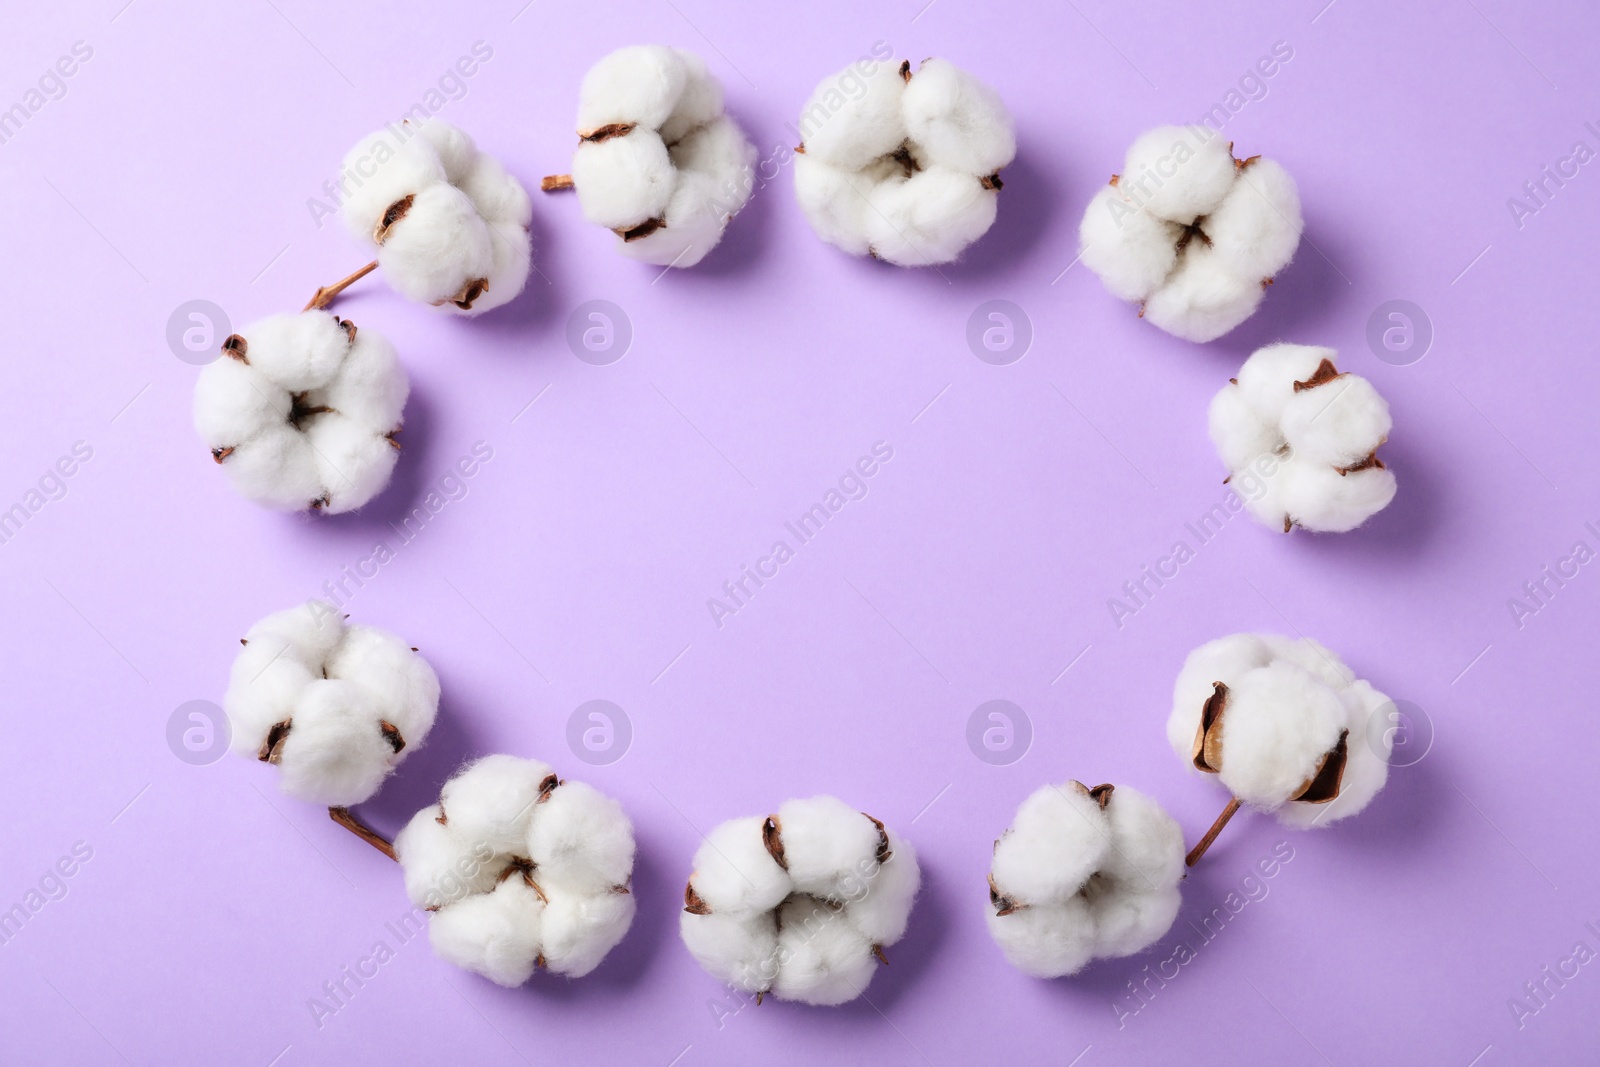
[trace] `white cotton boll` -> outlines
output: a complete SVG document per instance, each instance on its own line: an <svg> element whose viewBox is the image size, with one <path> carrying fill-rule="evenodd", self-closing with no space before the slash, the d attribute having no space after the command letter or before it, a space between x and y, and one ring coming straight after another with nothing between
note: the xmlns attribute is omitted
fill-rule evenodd
<svg viewBox="0 0 1600 1067"><path fill-rule="evenodd" d="M378 333L370 330L359 330L343 361L326 385L306 395L305 402L308 407L325 406L371 430L381 428L391 429L400 426L405 402L409 395L409 383L402 370L394 346ZM232 360L220 360L210 366L226 363L236 365Z"/></svg>
<svg viewBox="0 0 1600 1067"><path fill-rule="evenodd" d="M1075 896L1055 906L1025 908L1004 916L997 915L993 907L986 908L986 919L991 935L1011 964L1023 973L1040 978L1053 978L1073 974L1082 969L1095 954L1095 925L1087 900Z"/></svg>
<svg viewBox="0 0 1600 1067"><path fill-rule="evenodd" d="M1294 479L1284 491L1283 508L1295 524L1311 531L1335 533L1347 532L1358 527L1392 501L1398 485L1392 471L1375 467L1343 474L1328 466L1303 463L1296 469Z"/></svg>
<svg viewBox="0 0 1600 1067"><path fill-rule="evenodd" d="M247 363L272 383L291 393L305 392L323 385L334 376L350 345L348 336L334 316L321 310L296 313L282 313L253 324L244 334L248 344Z"/></svg>
<svg viewBox="0 0 1600 1067"><path fill-rule="evenodd" d="M599 894L550 892L551 898L542 915L541 942L546 967L554 973L573 978L583 977L593 971L628 931L636 911L636 901L630 892L603 891Z"/></svg>
<svg viewBox="0 0 1600 1067"><path fill-rule="evenodd" d="M790 800L779 808L776 819L788 873L796 891L836 901L844 899L852 886L859 885L860 878L876 867L876 857L883 839L881 830L868 817L836 798L819 796L801 800Z"/></svg>
<svg viewBox="0 0 1600 1067"><path fill-rule="evenodd" d="M650 128L660 127L669 118L684 91L690 72L678 50L658 45L623 47L602 58L586 74L582 82L576 124L581 136L606 125L631 123Z"/></svg>
<svg viewBox="0 0 1600 1067"><path fill-rule="evenodd" d="M284 643L266 638L253 639L235 661L224 705L231 729L231 749L240 756L255 759L274 725L291 719L297 700L313 679L313 673L302 660L288 654Z"/></svg>
<svg viewBox="0 0 1600 1067"><path fill-rule="evenodd" d="M1113 844L1105 853L1100 872L1129 891L1143 893L1157 893L1175 885L1183 876L1185 851L1181 826L1153 799L1129 786L1115 786L1106 808Z"/></svg>
<svg viewBox="0 0 1600 1067"><path fill-rule="evenodd" d="M1282 423L1287 406L1295 396L1294 383L1311 379L1322 362L1336 360L1337 352L1332 348L1284 343L1275 343L1259 349L1244 361L1235 379L1238 391L1260 420L1275 425Z"/></svg>
<svg viewBox="0 0 1600 1067"><path fill-rule="evenodd" d="M867 177L823 163L807 153L794 157L794 177L797 200L814 230L826 241L853 255L866 255L870 249L866 226L866 215L870 211L869 196L876 183Z"/></svg>
<svg viewBox="0 0 1600 1067"><path fill-rule="evenodd" d="M441 807L435 803L418 812L396 835L393 844L397 860L401 864L407 896L416 907L434 909L476 893L487 893L496 886L502 866L495 863L495 854L487 847L466 842L445 822L440 821Z"/></svg>
<svg viewBox="0 0 1600 1067"><path fill-rule="evenodd" d="M797 895L786 902L779 911L778 951L781 966L771 989L780 998L821 1006L839 1005L853 999L865 990L879 964L867 940L848 920L842 911L808 895Z"/></svg>
<svg viewBox="0 0 1600 1067"><path fill-rule="evenodd" d="M278 425L266 429L236 447L223 465L230 482L240 494L266 507L281 510L304 510L321 501L327 495L314 454L302 433L286 425Z"/></svg>
<svg viewBox="0 0 1600 1067"><path fill-rule="evenodd" d="M902 108L909 138L921 147L934 163L970 174L991 174L1012 163L1016 150L1013 122L996 91L947 61L934 58L923 63L903 91Z"/></svg>
<svg viewBox="0 0 1600 1067"><path fill-rule="evenodd" d="M501 754L482 757L454 776L442 786L440 803L448 821L463 840L486 845L497 853L524 856L533 813L546 782L554 775L552 769L542 761Z"/></svg>
<svg viewBox="0 0 1600 1067"><path fill-rule="evenodd" d="M888 945L899 941L906 931L913 903L920 884L920 867L910 842L888 831L890 858L866 874L846 895L848 918L868 941L876 945Z"/></svg>
<svg viewBox="0 0 1600 1067"><path fill-rule="evenodd" d="M422 744L435 719L440 693L440 684L436 674L427 661L397 636L372 626L354 625L348 628L338 648L330 654L325 667L329 677L346 679L366 690L386 721L397 728L408 749Z"/></svg>
<svg viewBox="0 0 1600 1067"><path fill-rule="evenodd" d="M1261 456L1274 452L1283 445L1282 435L1277 427L1258 418L1237 386L1230 383L1214 396L1208 410L1208 431L1220 457L1230 472L1243 469Z"/></svg>
<svg viewBox="0 0 1600 1067"><path fill-rule="evenodd" d="M1169 743L1182 760L1189 760L1201 719L1203 706L1213 694L1215 682L1227 683L1272 661L1274 656L1265 639L1255 634L1240 633L1212 640L1189 653L1175 683L1173 706L1166 726Z"/></svg>
<svg viewBox="0 0 1600 1067"><path fill-rule="evenodd" d="M1183 230L1178 225L1134 206L1115 184L1107 184L1092 199L1080 224L1080 246L1082 262L1099 276L1109 292L1121 299L1141 302L1162 283L1172 271L1177 261L1176 243Z"/></svg>
<svg viewBox="0 0 1600 1067"><path fill-rule="evenodd" d="M694 872L689 884L712 911L746 915L775 908L793 889L788 875L769 854L763 842L762 829L765 820L762 816L729 820L714 828L694 855Z"/></svg>
<svg viewBox="0 0 1600 1067"><path fill-rule="evenodd" d="M526 228L503 223L492 223L489 229L493 258L486 288L472 303L470 309L459 309L453 304L444 305L466 315L476 315L504 305L517 297L525 288L532 266L532 248L531 235Z"/></svg>
<svg viewBox="0 0 1600 1067"><path fill-rule="evenodd" d="M367 695L356 685L338 680L315 679L298 699L289 731L282 743L279 756L280 786L288 795L327 806L347 806L361 802L375 793L392 768L395 753L381 731Z"/></svg>
<svg viewBox="0 0 1600 1067"><path fill-rule="evenodd" d="M776 913L764 912L749 916L716 913L700 914L685 911L680 913L680 933L689 951L708 973L739 991L754 994L769 990L778 970L778 941Z"/></svg>
<svg viewBox="0 0 1600 1067"><path fill-rule="evenodd" d="M675 182L675 172L665 144L653 130L641 127L624 136L616 136L600 142L582 141L573 157L572 176L582 211L588 221L615 230L627 230L661 216L671 196Z"/></svg>
<svg viewBox="0 0 1600 1067"><path fill-rule="evenodd" d="M437 183L418 194L403 218L389 229L379 248L378 261L386 279L404 297L415 302L438 305L456 299L472 281L488 277L493 257L487 225L466 193L446 183Z"/></svg>
<svg viewBox="0 0 1600 1067"><path fill-rule="evenodd" d="M642 238L618 241L618 250L630 258L663 266L688 267L697 264L719 243L729 220L747 203L753 188L754 147L731 120L721 117L695 129L669 151L677 172L677 183L663 214L665 225Z"/></svg>
<svg viewBox="0 0 1600 1067"><path fill-rule="evenodd" d="M1111 824L1095 799L1071 784L1043 786L1022 803L1010 828L995 844L991 868L996 882L1021 899L1037 904L1058 903L1074 895L1093 872L1101 867L1112 841Z"/></svg>
<svg viewBox="0 0 1600 1067"><path fill-rule="evenodd" d="M1303 228L1300 201L1295 183L1282 166L1271 159L1257 159L1241 170L1228 193L1206 219L1205 228L1219 256L1240 276L1261 279L1272 277L1293 259Z"/></svg>
<svg viewBox="0 0 1600 1067"><path fill-rule="evenodd" d="M416 136L408 126L397 130L391 127L368 135L347 153L342 170L349 191L340 205L339 214L353 235L364 242L370 242L388 209L396 202L447 179L445 168L433 144L426 137Z"/></svg>
<svg viewBox="0 0 1600 1067"><path fill-rule="evenodd" d="M1344 374L1320 386L1291 393L1283 413L1282 433L1297 455L1308 461L1339 467L1353 465L1371 454L1385 441L1393 425L1388 405L1369 380L1354 374Z"/></svg>
<svg viewBox="0 0 1600 1067"><path fill-rule="evenodd" d="M579 896L603 895L616 888L626 886L634 865L635 843L631 824L618 801L581 782L565 782L538 806L529 831L525 854L534 862L541 885L566 889Z"/></svg>
<svg viewBox="0 0 1600 1067"><path fill-rule="evenodd" d="M353 510L372 499L387 485L398 458L398 451L388 439L373 434L360 424L336 414L325 414L310 420L304 427L304 435L314 455L318 478L324 488L322 509L329 514L339 514Z"/></svg>
<svg viewBox="0 0 1600 1067"><path fill-rule="evenodd" d="M509 989L525 983L537 967L544 905L535 891L514 873L492 892L470 896L446 906L434 914L430 922L430 940L437 955L456 966L475 972Z"/></svg>
<svg viewBox="0 0 1600 1067"><path fill-rule="evenodd" d="M288 391L264 378L258 371L234 359L223 357L215 360L203 367L197 379L193 409L196 428L206 445L213 449L236 446L283 422L292 402Z"/></svg>
<svg viewBox="0 0 1600 1067"><path fill-rule="evenodd" d="M684 86L670 115L660 124L659 133L667 145L674 146L694 129L710 123L724 113L724 92L720 81L710 74L703 59L691 52L674 48L674 52L682 64L685 74Z"/></svg>
<svg viewBox="0 0 1600 1067"><path fill-rule="evenodd" d="M490 225L526 229L532 218L531 199L527 191L517 179L510 175L497 159L484 153L474 159L470 168L457 185L472 201L480 214Z"/></svg>
<svg viewBox="0 0 1600 1067"><path fill-rule="evenodd" d="M1098 895L1089 902L1095 930L1095 956L1101 958L1120 958L1139 953L1163 936L1171 927L1181 908L1181 893L1174 887L1155 891L1131 891Z"/></svg>
<svg viewBox="0 0 1600 1067"><path fill-rule="evenodd" d="M1208 342L1228 332L1253 314L1264 296L1260 280L1240 277L1210 248L1197 238L1186 246L1172 274L1145 300L1143 318L1174 336L1198 343Z"/></svg>
<svg viewBox="0 0 1600 1067"><path fill-rule="evenodd" d="M480 158L474 140L463 131L437 118L428 118L416 124L407 119L405 125L433 148L444 170L444 180L459 186Z"/></svg>
<svg viewBox="0 0 1600 1067"><path fill-rule="evenodd" d="M904 180L882 183L873 190L865 217L866 232L871 250L877 257L898 266L929 266L951 262L993 224L998 208L998 194L966 174L940 167L929 167Z"/></svg>
<svg viewBox="0 0 1600 1067"><path fill-rule="evenodd" d="M1235 164L1227 141L1205 126L1167 126L1154 129L1136 139L1127 154L1120 182L1130 197L1159 217L1186 224L1216 209L1235 182Z"/></svg>
<svg viewBox="0 0 1600 1067"><path fill-rule="evenodd" d="M821 81L802 110L798 127L806 155L845 170L855 170L869 165L875 158L894 153L909 136L901 108L906 84L895 65L862 61Z"/></svg>
<svg viewBox="0 0 1600 1067"><path fill-rule="evenodd" d="M1222 765L1220 775L1223 784L1244 802L1272 808L1292 798L1315 773L1325 754L1336 745L1347 718L1337 695L1297 665L1277 662L1247 673L1230 685L1221 730Z"/></svg>

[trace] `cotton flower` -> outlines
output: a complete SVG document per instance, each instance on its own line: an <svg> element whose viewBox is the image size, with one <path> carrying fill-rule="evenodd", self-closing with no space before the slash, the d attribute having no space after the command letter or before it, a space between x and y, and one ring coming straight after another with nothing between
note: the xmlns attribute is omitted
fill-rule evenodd
<svg viewBox="0 0 1600 1067"><path fill-rule="evenodd" d="M509 302L523 290L531 265L531 205L524 187L494 158L478 150L468 134L436 118L387 127L364 138L347 154L343 172L353 188L341 204L339 214L354 236L372 249L388 283L406 298L459 314L476 315ZM358 273L336 287L318 292L312 306L322 306Z"/></svg>
<svg viewBox="0 0 1600 1067"><path fill-rule="evenodd" d="M1362 811L1386 782L1391 735L1367 730L1370 720L1390 699L1356 676L1325 647L1310 639L1296 640L1273 635L1236 634L1213 641L1190 653L1178 677L1166 735L1175 753L1198 772L1215 775L1234 797L1223 817L1190 859L1192 863L1240 803L1275 813L1281 822L1299 828L1322 827Z"/></svg>
<svg viewBox="0 0 1600 1067"><path fill-rule="evenodd" d="M1273 277L1292 260L1303 228L1297 185L1280 164L1259 155L1236 161L1231 144L1204 126L1168 126L1145 132L1130 148L1122 171L1090 201L1080 227L1082 258L1114 296L1141 304L1141 316L1171 334L1198 343L1226 334L1254 313Z"/></svg>
<svg viewBox="0 0 1600 1067"><path fill-rule="evenodd" d="M987 232L996 218L1001 169L1014 159L1016 148L1012 119L995 91L944 59L927 59L913 74L909 60L897 68L865 59L820 82L799 118L803 140L795 159L795 189L801 208L820 237L854 255L869 255L900 266L935 265L954 261L967 246Z"/></svg>
<svg viewBox="0 0 1600 1067"><path fill-rule="evenodd" d="M1343 532L1356 528L1391 502L1396 490L1395 476L1376 455L1393 425L1387 403L1366 378L1336 371L1334 349L1279 343L1259 349L1242 366L1238 376L1216 394L1209 409L1210 434L1236 488L1253 516L1265 524L1288 531L1295 526L1318 532Z"/></svg>
<svg viewBox="0 0 1600 1067"><path fill-rule="evenodd" d="M839 1005L860 995L886 957L883 950L903 937L921 875L912 846L878 821L830 796L788 801L774 815L730 820L713 829L696 854L679 926L687 947L708 973L745 993L822 1005Z"/></svg>
<svg viewBox="0 0 1600 1067"><path fill-rule="evenodd" d="M396 636L371 626L349 625L329 602L314 600L267 617L250 629L234 662L224 703L235 753L277 765L283 791L298 798L335 807L356 804L372 796L401 759L423 743L435 719L440 691L437 675L420 655Z"/></svg>
<svg viewBox="0 0 1600 1067"><path fill-rule="evenodd" d="M1010 826L996 842L989 879L990 905L986 912L989 931L1012 965L1033 976L1049 978L1076 973L1092 959L1131 956L1153 943L1171 927L1181 903L1178 885L1185 869L1181 827L1152 799L1126 786L1103 785L1092 788L1071 781L1041 788L1024 801Z"/></svg>
<svg viewBox="0 0 1600 1067"><path fill-rule="evenodd" d="M662 266L693 267L718 244L730 220L747 202L753 190L754 147L724 110L723 88L699 57L682 49L660 46L632 46L617 50L594 64L582 82L577 120L579 142L569 175L547 177L541 185L546 191L574 187L585 219L615 232L618 250L630 258Z"/></svg>
<svg viewBox="0 0 1600 1067"><path fill-rule="evenodd" d="M380 334L319 310L273 316L225 339L221 357L202 368L195 388L194 417L197 430L239 493L259 503L280 510L320 509L334 514L358 508L378 494L388 482L399 452L396 436L410 385L391 345Z"/></svg>
<svg viewBox="0 0 1600 1067"><path fill-rule="evenodd" d="M593 970L628 931L637 908L630 887L635 851L632 825L618 803L586 784L561 779L543 761L494 754L476 761L444 783L439 802L417 813L393 842L411 901L431 912L430 939L438 956L508 987L522 985L540 968L569 977L582 977Z"/></svg>

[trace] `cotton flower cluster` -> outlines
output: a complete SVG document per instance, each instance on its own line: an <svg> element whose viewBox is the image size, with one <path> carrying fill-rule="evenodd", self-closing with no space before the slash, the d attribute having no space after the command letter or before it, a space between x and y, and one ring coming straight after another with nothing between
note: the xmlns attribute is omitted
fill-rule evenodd
<svg viewBox="0 0 1600 1067"><path fill-rule="evenodd" d="M531 205L524 187L494 158L478 150L468 134L435 118L374 132L347 153L344 173L365 176L340 206L340 214L350 231L373 249L386 279L406 299L473 316L507 303L523 290L531 265Z"/></svg>
<svg viewBox="0 0 1600 1067"><path fill-rule="evenodd" d="M475 761L444 784L439 802L418 812L394 840L394 851L403 868L407 894L415 905L431 910L430 940L438 956L508 987L522 985L539 968L573 978L591 973L628 931L637 908L630 888L635 852L632 824L616 801L584 783L559 779L549 764L507 755L493 755Z"/></svg>
<svg viewBox="0 0 1600 1067"><path fill-rule="evenodd" d="M1026 974L1047 978L1073 974L1093 959L1133 955L1156 941L1171 927L1181 904L1179 884L1184 872L1184 848L1181 827L1152 799L1126 786L1101 785L1093 788L1071 781L1041 788L1023 802L1011 826L995 843L989 885L988 928L1009 961Z"/></svg>
<svg viewBox="0 0 1600 1067"><path fill-rule="evenodd" d="M632 46L610 53L587 72L581 87L577 123L579 140L570 177L586 219L617 233L619 251L631 258L661 266L689 267L697 263L718 244L730 219L746 204L753 188L754 147L724 111L723 88L699 57L681 49L659 46ZM546 190L567 187L567 177L546 178Z"/></svg>
<svg viewBox="0 0 1600 1067"><path fill-rule="evenodd" d="M1319 532L1343 532L1356 528L1390 503L1396 491L1396 479L1376 454L1393 425L1387 403L1366 378L1336 371L1334 349L1279 343L1258 350L1241 366L1238 376L1214 396L1209 413L1210 434L1232 478L1248 468L1262 476L1240 489L1246 506L1259 521L1287 532L1295 526Z"/></svg>
<svg viewBox="0 0 1600 1067"><path fill-rule="evenodd" d="M1016 146L1012 120L996 92L973 76L942 59L927 59L913 75L909 61L897 67L862 61L820 82L801 115L800 131L804 139L795 159L795 184L798 201L817 234L851 254L872 256L903 267L949 263L990 228L996 218L1001 169L1014 159Z"/></svg>
<svg viewBox="0 0 1600 1067"><path fill-rule="evenodd" d="M863 993L880 962L888 962L883 950L903 936L921 875L910 844L872 818L829 796L787 801L773 816L732 819L714 829L694 856L694 871L687 885L680 930L687 947L708 973L743 992L818 1005L838 1005Z"/></svg>
<svg viewBox="0 0 1600 1067"><path fill-rule="evenodd" d="M1204 126L1156 128L1139 137L1129 149L1123 170L1091 200L1080 227L1083 262L1098 274L1112 295L1142 304L1141 316L1167 332L1190 341L1203 342L1222 336L1254 313L1274 275L1293 259L1303 227L1297 185L1280 164L1259 155L1236 161L1231 144Z"/></svg>
<svg viewBox="0 0 1600 1067"><path fill-rule="evenodd" d="M1387 781L1390 733L1371 733L1367 729L1370 718L1390 700L1352 672L1319 642L1269 635L1237 634L1212 641L1189 654L1177 680L1166 734L1174 751L1197 770L1216 775L1238 801L1276 813L1282 823L1302 828L1325 825L1360 812Z"/></svg>
<svg viewBox="0 0 1600 1067"><path fill-rule="evenodd" d="M390 343L374 331L318 310L273 316L225 339L220 357L204 367L197 380L193 415L198 432L239 493L259 503L282 510L319 509L332 513L346 512L367 502L387 485L400 447L395 439L410 386Z"/></svg>
<svg viewBox="0 0 1600 1067"><path fill-rule="evenodd" d="M402 758L422 744L435 720L440 692L439 680L426 661L398 637L371 626L351 625L327 601L313 600L263 619L250 629L234 662L224 704L231 728L232 747L238 754L278 765L282 790L295 797L330 806L348 806L370 798Z"/></svg>

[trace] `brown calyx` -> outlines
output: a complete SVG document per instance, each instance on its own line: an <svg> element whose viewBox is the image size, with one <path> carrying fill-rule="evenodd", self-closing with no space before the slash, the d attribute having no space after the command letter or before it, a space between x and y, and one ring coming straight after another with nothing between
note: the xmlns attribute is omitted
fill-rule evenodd
<svg viewBox="0 0 1600 1067"><path fill-rule="evenodd" d="M280 762L282 745L291 731L292 725L292 720L284 720L273 725L270 729L258 751L258 760L275 764Z"/></svg>
<svg viewBox="0 0 1600 1067"><path fill-rule="evenodd" d="M877 958L881 964L886 966L890 963L881 944L873 944L872 949L873 953Z"/></svg>
<svg viewBox="0 0 1600 1067"><path fill-rule="evenodd" d="M1387 469L1375 450L1351 466L1335 468L1341 476L1369 469Z"/></svg>
<svg viewBox="0 0 1600 1067"><path fill-rule="evenodd" d="M1185 226L1175 245L1176 251L1181 254L1193 238L1199 237L1205 245L1209 246L1213 243L1211 238L1205 233L1200 224L1203 219L1198 219Z"/></svg>
<svg viewBox="0 0 1600 1067"><path fill-rule="evenodd" d="M533 876L536 865L529 858L518 856L513 856L505 870L498 876L497 883L503 883L514 875L520 873L525 885L532 889L544 905L549 903L548 897Z"/></svg>
<svg viewBox="0 0 1600 1067"><path fill-rule="evenodd" d="M468 279L455 295L433 302L432 306L441 306L449 302L464 310L470 309L474 301L489 289L489 283L487 278Z"/></svg>
<svg viewBox="0 0 1600 1067"><path fill-rule="evenodd" d="M711 914L711 909L695 890L691 881L686 886L684 896L684 910L690 914L703 915Z"/></svg>
<svg viewBox="0 0 1600 1067"><path fill-rule="evenodd" d="M910 151L909 142L905 142L887 157L901 166L907 178L922 170L920 165Z"/></svg>
<svg viewBox="0 0 1600 1067"><path fill-rule="evenodd" d="M224 448L215 448L210 451L214 462L220 464L237 449L233 446L229 446Z"/></svg>
<svg viewBox="0 0 1600 1067"><path fill-rule="evenodd" d="M648 219L630 228L619 228L612 230L626 242L631 242L646 237L667 225L665 219L660 217Z"/></svg>
<svg viewBox="0 0 1600 1067"><path fill-rule="evenodd" d="M1324 358L1310 377L1307 379L1294 382L1293 389L1296 393L1325 384L1342 376L1330 359Z"/></svg>
<svg viewBox="0 0 1600 1067"><path fill-rule="evenodd" d="M1095 800L1102 812L1107 808L1114 791L1115 786L1107 782L1087 789L1088 795Z"/></svg>
<svg viewBox="0 0 1600 1067"><path fill-rule="evenodd" d="M546 802L554 791L562 782L555 773L551 773L542 780L539 789L539 797L534 803L538 804Z"/></svg>
<svg viewBox="0 0 1600 1067"><path fill-rule="evenodd" d="M911 64L909 60L904 60L900 66L898 72L904 82L909 82L912 77Z"/></svg>
<svg viewBox="0 0 1600 1067"><path fill-rule="evenodd" d="M1234 164L1237 171L1242 171L1258 161L1262 157L1258 154L1242 160L1235 159ZM1230 146L1230 156L1231 154L1231 144Z"/></svg>
<svg viewBox="0 0 1600 1067"><path fill-rule="evenodd" d="M985 189L998 191L1004 187L998 171L993 174L979 178L980 184Z"/></svg>
<svg viewBox="0 0 1600 1067"><path fill-rule="evenodd" d="M781 837L781 828L778 816L772 814L764 822L762 828L762 838L765 849L781 869L788 871L783 843Z"/></svg>
<svg viewBox="0 0 1600 1067"><path fill-rule="evenodd" d="M306 400L308 393L291 394L291 407L288 417L288 422L297 430L302 428L302 424L313 415L333 412L334 408L324 405L307 405Z"/></svg>
<svg viewBox="0 0 1600 1067"><path fill-rule="evenodd" d="M343 329L347 336L347 344L353 344L357 335L357 328L354 323L349 320L341 319L336 319L337 324Z"/></svg>
<svg viewBox="0 0 1600 1067"><path fill-rule="evenodd" d="M247 357L248 343L244 337L238 334L232 334L223 341L220 353L248 366L249 361Z"/></svg>
<svg viewBox="0 0 1600 1067"><path fill-rule="evenodd" d="M996 917L1003 917L1014 913L1027 907L1027 905L1018 902L1012 898L1000 892L992 873L988 877L988 882L991 905L996 908Z"/></svg>
<svg viewBox="0 0 1600 1067"><path fill-rule="evenodd" d="M873 823L879 833L879 842L875 854L876 861L880 866L893 856L886 828L883 822L865 812L861 813Z"/></svg>
<svg viewBox="0 0 1600 1067"><path fill-rule="evenodd" d="M406 747L406 742L397 727L386 720L380 720L379 728L383 737L389 744L396 755Z"/></svg>
<svg viewBox="0 0 1600 1067"><path fill-rule="evenodd" d="M1291 800L1314 804L1324 804L1336 799L1342 786L1342 778L1348 759L1348 740L1349 730L1344 730L1341 734L1335 747L1323 756L1315 772Z"/></svg>
<svg viewBox="0 0 1600 1067"><path fill-rule="evenodd" d="M1222 749L1221 733L1223 716L1226 709L1229 690L1225 684L1219 681L1214 683L1213 693L1203 703L1201 719L1193 745L1191 756L1193 764L1200 771L1214 774L1220 772Z"/></svg>
<svg viewBox="0 0 1600 1067"><path fill-rule="evenodd" d="M400 428L397 428L384 436L385 438L397 451L402 449L401 443L396 439L396 435L401 432Z"/></svg>
<svg viewBox="0 0 1600 1067"><path fill-rule="evenodd" d="M610 123L586 132L580 131L578 135L581 141L593 143L602 143L613 138L625 136L633 131L637 124L633 123Z"/></svg>
<svg viewBox="0 0 1600 1067"><path fill-rule="evenodd" d="M381 245L385 240L390 229L405 217L409 212L414 203L415 194L409 194L388 205L374 229L373 236L374 241Z"/></svg>

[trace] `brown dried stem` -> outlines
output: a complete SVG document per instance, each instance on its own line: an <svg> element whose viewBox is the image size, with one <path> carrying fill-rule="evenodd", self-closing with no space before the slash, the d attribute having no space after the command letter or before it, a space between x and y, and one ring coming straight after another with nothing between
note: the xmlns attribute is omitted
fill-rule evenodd
<svg viewBox="0 0 1600 1067"><path fill-rule="evenodd" d="M549 192L566 190L574 188L575 184L571 174L548 175L541 180L540 187L543 192Z"/></svg>
<svg viewBox="0 0 1600 1067"><path fill-rule="evenodd" d="M1236 797L1231 797L1229 802L1207 832L1185 858L1186 867L1192 867L1201 859L1222 830L1240 807L1240 800Z"/></svg>
<svg viewBox="0 0 1600 1067"><path fill-rule="evenodd" d="M303 310L325 309L342 291L377 268L378 261L374 260L332 285L319 288Z"/></svg>
<svg viewBox="0 0 1600 1067"><path fill-rule="evenodd" d="M347 807L335 806L329 808L330 819L342 826L392 860L398 861L392 843L377 832L365 824Z"/></svg>

